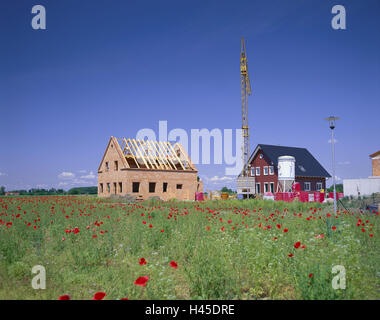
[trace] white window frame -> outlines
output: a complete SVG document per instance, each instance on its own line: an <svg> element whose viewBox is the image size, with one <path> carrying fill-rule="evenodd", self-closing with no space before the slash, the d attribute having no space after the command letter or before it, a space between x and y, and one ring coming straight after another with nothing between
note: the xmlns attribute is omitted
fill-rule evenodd
<svg viewBox="0 0 380 320"><path fill-rule="evenodd" d="M256 183L255 186L255 190L257 194L261 194L261 188L261 183ZM256 187L260 186L259 187L260 191L259 189L260 192L258 192L258 188Z"/></svg>
<svg viewBox="0 0 380 320"><path fill-rule="evenodd" d="M256 167L255 170L255 176L260 176L260 167Z"/></svg>
<svg viewBox="0 0 380 320"><path fill-rule="evenodd" d="M251 167L251 176L255 176L255 167Z"/></svg>
<svg viewBox="0 0 380 320"><path fill-rule="evenodd" d="M311 182L304 182L304 191L311 191ZM308 186L308 188L305 187Z"/></svg>
<svg viewBox="0 0 380 320"><path fill-rule="evenodd" d="M274 175L274 166L269 166L269 175Z"/></svg>
<svg viewBox="0 0 380 320"><path fill-rule="evenodd" d="M319 191L323 188L323 183L321 182L317 182L316 185L316 190ZM320 189L319 187L320 185Z"/></svg>
<svg viewBox="0 0 380 320"><path fill-rule="evenodd" d="M270 192L273 193L274 193L274 182L270 182Z"/></svg>
<svg viewBox="0 0 380 320"><path fill-rule="evenodd" d="M269 170L268 166L264 166L263 169L263 175L268 175L269 174Z"/></svg>
<svg viewBox="0 0 380 320"><path fill-rule="evenodd" d="M264 193L269 192L269 184L268 183L264 183L264 191L263 189Z"/></svg>

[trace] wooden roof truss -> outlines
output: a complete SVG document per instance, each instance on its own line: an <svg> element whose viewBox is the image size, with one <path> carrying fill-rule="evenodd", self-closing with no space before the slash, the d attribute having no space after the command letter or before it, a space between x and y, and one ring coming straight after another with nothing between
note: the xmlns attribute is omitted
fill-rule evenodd
<svg viewBox="0 0 380 320"><path fill-rule="evenodd" d="M197 170L195 166L181 144L177 143L173 145L168 142L145 140L128 139L122 138L124 139L117 139L123 154L127 161L130 168L165 170L192 171Z"/></svg>

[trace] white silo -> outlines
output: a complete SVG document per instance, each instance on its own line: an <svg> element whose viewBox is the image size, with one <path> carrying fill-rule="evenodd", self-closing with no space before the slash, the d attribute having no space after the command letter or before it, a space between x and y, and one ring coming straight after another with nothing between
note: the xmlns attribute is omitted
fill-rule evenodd
<svg viewBox="0 0 380 320"><path fill-rule="evenodd" d="M277 192L291 192L292 186L295 180L295 157L291 156L283 155L285 156L280 156L278 159L278 179Z"/></svg>

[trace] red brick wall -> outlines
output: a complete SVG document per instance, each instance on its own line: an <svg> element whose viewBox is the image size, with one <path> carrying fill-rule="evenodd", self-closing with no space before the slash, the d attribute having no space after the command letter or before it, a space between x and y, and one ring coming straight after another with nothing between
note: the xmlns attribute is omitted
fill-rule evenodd
<svg viewBox="0 0 380 320"><path fill-rule="evenodd" d="M260 167L260 176L255 176L255 183L260 183L260 192L264 194L264 183L268 183L268 188L270 192L270 183L273 182L274 184L274 192L278 191L277 190L278 175L277 171L277 167L274 166L274 174L272 175L269 174L269 166L272 166L271 160L260 150L254 158L251 163L251 168L254 167ZM268 166L268 175L264 175L264 167L265 167ZM260 159L260 154L263 154L263 158ZM250 169L250 173L251 175L251 171Z"/></svg>
<svg viewBox="0 0 380 320"><path fill-rule="evenodd" d="M380 156L379 156L372 158L372 176L380 176Z"/></svg>
<svg viewBox="0 0 380 320"><path fill-rule="evenodd" d="M195 200L195 192L203 192L203 183L197 181L197 171L165 170L134 169L125 167L118 151L117 140L113 140L106 152L103 160L98 171L98 197L107 197L113 194L123 195L130 194L137 197L141 195L143 199L147 199L152 196L158 196L164 200L175 198L179 200ZM132 182L140 182L139 193L132 193ZM155 192L149 192L149 182L156 183ZM166 192L163 192L163 182L168 183ZM177 189L177 184L182 184L182 189ZM109 170L106 169L106 161L109 165ZM110 189L108 192L107 184L110 183ZM114 161L118 161L117 169ZM120 183L123 190L120 193ZM103 187L103 192L101 192L101 184Z"/></svg>

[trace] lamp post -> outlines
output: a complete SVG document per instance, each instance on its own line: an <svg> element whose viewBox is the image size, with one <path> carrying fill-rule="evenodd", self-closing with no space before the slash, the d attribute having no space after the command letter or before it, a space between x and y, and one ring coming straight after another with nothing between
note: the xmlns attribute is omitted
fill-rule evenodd
<svg viewBox="0 0 380 320"><path fill-rule="evenodd" d="M330 116L329 118L325 118L325 120L329 121L331 131L331 135L332 155L332 162L333 184L334 204L334 211L337 212L336 194L335 175L335 161L334 142L334 135L335 121L340 119L338 117Z"/></svg>

